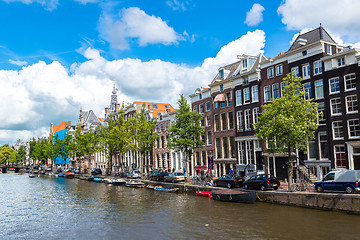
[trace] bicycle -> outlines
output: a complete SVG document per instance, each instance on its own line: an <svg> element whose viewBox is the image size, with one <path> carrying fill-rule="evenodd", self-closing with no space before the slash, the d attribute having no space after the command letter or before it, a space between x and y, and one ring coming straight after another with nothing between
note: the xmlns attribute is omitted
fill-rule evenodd
<svg viewBox="0 0 360 240"><path fill-rule="evenodd" d="M310 186L309 182L303 180L299 180L301 181L298 181L291 186L291 190L292 192L303 191L311 191L312 187Z"/></svg>

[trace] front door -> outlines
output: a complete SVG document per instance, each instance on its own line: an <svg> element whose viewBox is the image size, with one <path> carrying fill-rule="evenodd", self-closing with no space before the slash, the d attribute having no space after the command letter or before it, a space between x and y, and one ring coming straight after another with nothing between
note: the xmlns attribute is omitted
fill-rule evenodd
<svg viewBox="0 0 360 240"><path fill-rule="evenodd" d="M354 170L360 170L360 156L358 155L353 155L354 166Z"/></svg>

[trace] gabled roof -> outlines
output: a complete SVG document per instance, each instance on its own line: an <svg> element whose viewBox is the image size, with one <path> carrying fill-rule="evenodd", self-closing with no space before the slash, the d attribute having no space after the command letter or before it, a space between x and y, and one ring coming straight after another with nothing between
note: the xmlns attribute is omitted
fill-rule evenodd
<svg viewBox="0 0 360 240"><path fill-rule="evenodd" d="M236 61L238 62L235 62L231 64L227 65L221 68L227 71L227 75L225 76L224 76L224 80L230 77L234 75L234 73L238 68L239 64L240 66L240 61ZM211 83L215 83L217 79L218 80L223 80L223 79L221 79L220 73L218 70L218 72L214 78Z"/></svg>
<svg viewBox="0 0 360 240"><path fill-rule="evenodd" d="M320 27L305 33L301 34L298 35L298 36L288 51L290 51L299 48L303 46L304 45L300 44L301 41L305 41L307 45L318 41L323 40L332 43L336 44L336 43L323 27L320 24Z"/></svg>
<svg viewBox="0 0 360 240"><path fill-rule="evenodd" d="M51 131L53 134L60 131L65 129L66 125L66 121L61 122L59 125L52 125L52 127Z"/></svg>
<svg viewBox="0 0 360 240"><path fill-rule="evenodd" d="M142 102L137 101L132 104L137 105L141 105L145 104L146 106L146 110L150 110L153 111L153 117L157 117L157 114L160 112L172 112L176 110L169 104L165 103L160 103Z"/></svg>

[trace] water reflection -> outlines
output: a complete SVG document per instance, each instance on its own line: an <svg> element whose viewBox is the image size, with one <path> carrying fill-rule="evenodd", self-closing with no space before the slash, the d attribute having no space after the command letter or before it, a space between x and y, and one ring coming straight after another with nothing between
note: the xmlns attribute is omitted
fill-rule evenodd
<svg viewBox="0 0 360 240"><path fill-rule="evenodd" d="M71 179L44 177L30 179L27 175L15 174L0 174L0 200L1 204L0 213L0 239L143 239L286 239L324 239L329 238L352 239L360 233L356 228L359 216L341 213L260 203L251 205L219 202L189 194L172 194L143 189L131 188L84 181L76 179Z"/></svg>

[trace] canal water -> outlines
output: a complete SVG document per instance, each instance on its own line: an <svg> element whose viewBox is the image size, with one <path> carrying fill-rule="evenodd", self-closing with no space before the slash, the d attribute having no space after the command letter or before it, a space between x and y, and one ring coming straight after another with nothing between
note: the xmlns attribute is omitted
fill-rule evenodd
<svg viewBox="0 0 360 240"><path fill-rule="evenodd" d="M141 239L359 239L360 233L359 224L360 216L342 213L262 203L248 204L229 203L216 201L203 197L198 197L193 194L181 194L156 192L152 190L109 185L75 179L69 179L50 177L29 178L27 174L20 174L8 173L0 175L0 239Z"/></svg>

